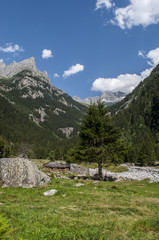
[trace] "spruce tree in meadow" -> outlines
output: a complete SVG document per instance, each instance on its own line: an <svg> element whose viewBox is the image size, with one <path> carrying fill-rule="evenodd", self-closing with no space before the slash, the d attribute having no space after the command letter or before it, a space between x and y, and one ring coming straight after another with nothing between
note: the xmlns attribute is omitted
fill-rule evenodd
<svg viewBox="0 0 159 240"><path fill-rule="evenodd" d="M90 105L87 112L84 116L81 123L79 136L80 140L78 148L75 150L74 155L75 159L88 162L98 162L98 168L100 177L102 177L102 169L103 163L108 163L112 162L116 164L116 163L123 162L126 153L126 149L125 145L121 140L121 134L120 130L115 127L112 122L110 115L107 110L106 106L102 103L98 101L98 104L94 104Z"/></svg>

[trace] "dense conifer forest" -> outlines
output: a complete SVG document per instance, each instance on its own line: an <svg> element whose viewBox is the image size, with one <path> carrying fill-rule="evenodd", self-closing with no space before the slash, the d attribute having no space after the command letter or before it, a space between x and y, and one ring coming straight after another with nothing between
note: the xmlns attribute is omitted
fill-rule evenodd
<svg viewBox="0 0 159 240"><path fill-rule="evenodd" d="M134 162L140 164L151 164L159 158L159 65L154 69L149 76L135 88L133 92L126 96L125 99L110 108L115 124L122 130L123 136L129 148L129 152L127 161Z"/></svg>

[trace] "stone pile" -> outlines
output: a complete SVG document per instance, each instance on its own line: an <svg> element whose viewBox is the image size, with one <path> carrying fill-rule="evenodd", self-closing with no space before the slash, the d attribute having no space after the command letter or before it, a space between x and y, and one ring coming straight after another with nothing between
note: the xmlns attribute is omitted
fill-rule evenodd
<svg viewBox="0 0 159 240"><path fill-rule="evenodd" d="M128 167L128 171L119 173L114 173L108 172L108 175L112 175L112 176L117 178L117 181L124 180L136 180L140 181L143 180L148 179L150 183L153 182L159 182L159 169L151 167L144 167L130 166L124 165Z"/></svg>
<svg viewBox="0 0 159 240"><path fill-rule="evenodd" d="M141 167L135 166L128 164L122 164L122 166L126 166L128 169L129 170L125 172L117 173L111 172L106 169L104 169L102 170L103 178L104 179L108 181L115 181L130 180L134 180L141 181L147 179L150 183L153 182L159 182L159 168L149 167ZM59 175L57 178L74 179L83 179L81 180L89 179L100 180L94 178L97 174L98 176L98 168L85 168L80 166L76 164L68 164L67 167L69 168L69 172L77 174L76 176L69 177ZM59 164L58 166L57 163L50 163L43 166L52 168L56 167L59 168Z"/></svg>
<svg viewBox="0 0 159 240"><path fill-rule="evenodd" d="M115 181L128 180L134 180L141 181L146 179L149 180L150 184L152 182L159 182L159 169L152 167L146 167L130 166L127 164L122 164L122 165L127 167L128 169L128 171L119 173L116 173L108 171L105 169L104 168L102 172L103 174L103 179L106 175L109 179L111 177L115 179L117 180ZM72 169L75 174L75 172L82 175L88 175L92 177L96 174L98 174L98 168L82 168L79 166L75 164L74 164L73 168L70 168L70 172Z"/></svg>

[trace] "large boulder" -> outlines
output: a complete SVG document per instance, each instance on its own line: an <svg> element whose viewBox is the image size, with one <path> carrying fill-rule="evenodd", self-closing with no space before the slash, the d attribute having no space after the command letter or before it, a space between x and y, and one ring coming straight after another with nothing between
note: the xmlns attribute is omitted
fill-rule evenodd
<svg viewBox="0 0 159 240"><path fill-rule="evenodd" d="M21 158L4 158L0 159L0 181L3 187L24 187L29 188L41 186L48 184L50 182L50 178L38 169L32 162L27 159Z"/></svg>
<svg viewBox="0 0 159 240"><path fill-rule="evenodd" d="M70 164L70 172L79 174L84 175L89 175L89 169L88 168L84 168L76 164Z"/></svg>

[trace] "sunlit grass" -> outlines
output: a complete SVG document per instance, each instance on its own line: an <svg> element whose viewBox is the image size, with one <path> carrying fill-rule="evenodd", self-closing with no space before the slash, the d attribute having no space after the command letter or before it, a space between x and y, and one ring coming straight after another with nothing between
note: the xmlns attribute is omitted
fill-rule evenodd
<svg viewBox="0 0 159 240"><path fill-rule="evenodd" d="M125 239L130 240L143 239L154 240L159 239L159 189L158 184L151 184L144 182L115 182L117 183L104 182L82 181L85 185L78 188L72 186L79 180L52 179L50 185L43 187L30 189L16 188L0 188L0 202L4 203L0 207L1 212L10 222L11 216L16 230L16 238L26 240L43 240L64 239L68 240L75 239L90 239L95 240L104 239L108 240ZM50 189L56 189L59 191L53 196L44 197L43 192ZM14 240L14 231L4 239Z"/></svg>

